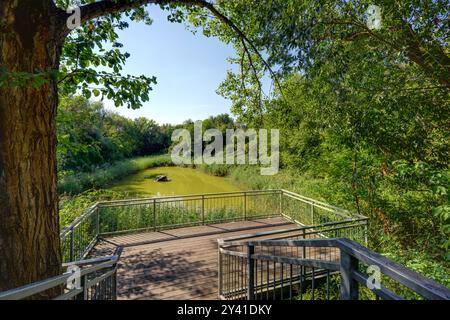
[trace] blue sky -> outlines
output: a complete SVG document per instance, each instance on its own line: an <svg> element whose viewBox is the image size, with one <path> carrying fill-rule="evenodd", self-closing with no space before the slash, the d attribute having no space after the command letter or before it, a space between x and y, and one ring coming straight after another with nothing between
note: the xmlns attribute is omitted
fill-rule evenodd
<svg viewBox="0 0 450 320"><path fill-rule="evenodd" d="M119 33L125 50L131 54L124 70L125 73L136 75L156 76L158 83L150 94L150 101L138 110L133 110L122 107L117 108L109 101L104 101L106 107L130 118L143 117L153 119L159 123L180 123L187 119L199 120L222 113L229 113L231 102L214 93L218 86L225 78L227 70L234 68L226 59L235 54L233 46L224 44L215 38L206 38L200 31L195 35L185 28L184 24L170 23L166 18L167 13L155 6L149 6L148 10L153 20L153 24L149 26L142 23L132 23L129 28Z"/></svg>

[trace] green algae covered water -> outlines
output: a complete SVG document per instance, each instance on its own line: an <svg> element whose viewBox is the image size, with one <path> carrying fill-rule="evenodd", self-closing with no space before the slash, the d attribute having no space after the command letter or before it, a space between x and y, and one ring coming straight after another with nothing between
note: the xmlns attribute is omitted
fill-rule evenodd
<svg viewBox="0 0 450 320"><path fill-rule="evenodd" d="M130 176L115 184L110 188L113 190L152 196L164 196L207 193L223 192L240 191L241 189L230 182L227 178L212 176L195 169L182 167L158 167L147 169ZM157 175L165 175L170 180L167 182L155 182L154 180Z"/></svg>

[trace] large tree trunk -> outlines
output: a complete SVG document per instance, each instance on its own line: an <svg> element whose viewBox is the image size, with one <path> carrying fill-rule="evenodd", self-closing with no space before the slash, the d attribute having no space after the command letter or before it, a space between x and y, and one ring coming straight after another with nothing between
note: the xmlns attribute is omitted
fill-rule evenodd
<svg viewBox="0 0 450 320"><path fill-rule="evenodd" d="M0 89L0 292L59 274L61 270L61 258L60 251L56 159L56 112L58 100L56 80L51 80L34 89L29 83L14 88L4 84ZM57 68L61 45L56 9L51 1L21 0L22 1L3 0L0 4L0 66L11 72L22 72L33 73Z"/></svg>

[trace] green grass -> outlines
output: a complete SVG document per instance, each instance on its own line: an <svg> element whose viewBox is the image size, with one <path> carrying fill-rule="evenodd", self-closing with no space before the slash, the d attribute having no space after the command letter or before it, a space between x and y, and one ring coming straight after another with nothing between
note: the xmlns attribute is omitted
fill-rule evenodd
<svg viewBox="0 0 450 320"><path fill-rule="evenodd" d="M90 189L100 189L105 188L117 181L130 175L149 168L163 166L169 166L174 165L169 155L156 155L154 156L150 156L131 159L117 162L106 168L102 168L91 172L82 172L78 174L68 176L61 178L58 182L58 192L61 194L75 195Z"/></svg>
<svg viewBox="0 0 450 320"><path fill-rule="evenodd" d="M216 164L208 165L203 164L201 165L197 165L196 168L210 175L221 177L223 177L228 176L232 169L232 166L223 164L221 165Z"/></svg>
<svg viewBox="0 0 450 320"><path fill-rule="evenodd" d="M201 198L191 199L183 201L179 199L173 199L170 201L157 201L153 207L153 202L150 201L146 203L121 206L105 207L100 209L101 233L122 232L133 230L146 229L152 229L156 228L158 230L184 226L216 223L228 221L236 221L264 216L267 217L277 214L279 206L279 194L273 194L269 195L256 195L251 198L247 196L246 206L247 210L243 210L244 198L228 198L218 199L214 197L209 198L205 197L203 202Z"/></svg>

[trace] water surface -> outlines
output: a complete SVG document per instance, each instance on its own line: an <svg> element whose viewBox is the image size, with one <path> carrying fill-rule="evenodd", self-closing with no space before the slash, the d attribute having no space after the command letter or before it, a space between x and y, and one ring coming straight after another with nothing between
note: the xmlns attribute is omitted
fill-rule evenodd
<svg viewBox="0 0 450 320"><path fill-rule="evenodd" d="M240 188L230 182L227 178L212 176L195 169L179 167L158 167L147 169L130 176L115 184L111 189L114 190L135 193L151 196L159 195L163 196L207 193L240 191ZM155 182L154 179L158 175L166 175L170 181L166 182Z"/></svg>

